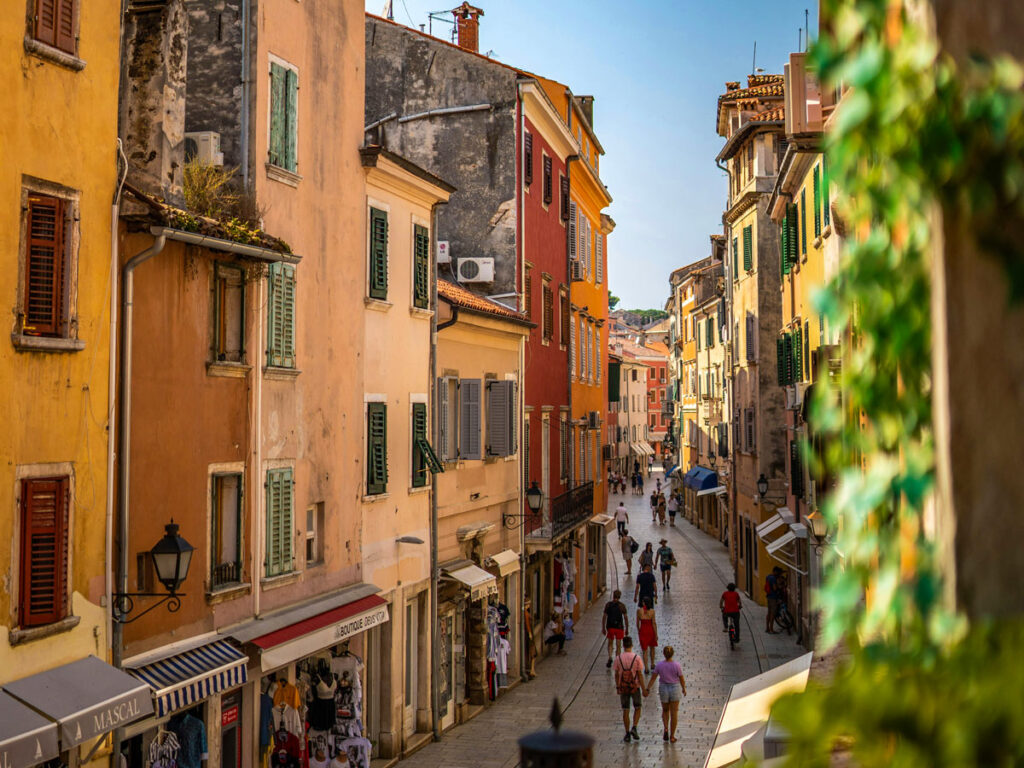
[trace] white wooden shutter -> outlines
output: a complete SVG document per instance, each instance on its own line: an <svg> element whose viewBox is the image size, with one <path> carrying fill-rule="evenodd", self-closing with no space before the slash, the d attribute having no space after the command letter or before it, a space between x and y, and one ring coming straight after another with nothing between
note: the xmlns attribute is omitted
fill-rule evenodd
<svg viewBox="0 0 1024 768"><path fill-rule="evenodd" d="M573 259L577 258L577 225L578 209L575 201L570 201L569 206L570 210L569 221L569 257Z"/></svg>
<svg viewBox="0 0 1024 768"><path fill-rule="evenodd" d="M570 369L571 377L575 380L577 367L576 362L576 324L574 319L570 318L569 328L570 334Z"/></svg>
<svg viewBox="0 0 1024 768"><path fill-rule="evenodd" d="M470 460L478 460L482 458L481 441L481 395L482 383L481 379L460 379L459 386L460 431L459 454L460 458Z"/></svg>
<svg viewBox="0 0 1024 768"><path fill-rule="evenodd" d="M603 283L604 271L604 243L605 235L599 232L596 236L596 248L595 271L595 279L598 284Z"/></svg>

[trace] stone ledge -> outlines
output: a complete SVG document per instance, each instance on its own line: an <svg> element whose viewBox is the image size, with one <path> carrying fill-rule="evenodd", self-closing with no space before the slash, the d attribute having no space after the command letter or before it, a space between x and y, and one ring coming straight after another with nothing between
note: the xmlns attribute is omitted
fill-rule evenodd
<svg viewBox="0 0 1024 768"><path fill-rule="evenodd" d="M74 338L60 338L36 336L12 333L11 338L14 347L23 351L52 352L77 352L85 349L85 341Z"/></svg>
<svg viewBox="0 0 1024 768"><path fill-rule="evenodd" d="M70 631L79 625L81 618L77 616L69 616L56 622L43 626L13 630L9 630L9 644L13 646L22 644L64 633Z"/></svg>
<svg viewBox="0 0 1024 768"><path fill-rule="evenodd" d="M26 36L24 40L24 49L28 54L37 56L54 64L76 71L82 71L86 65L85 61L73 55L30 37Z"/></svg>

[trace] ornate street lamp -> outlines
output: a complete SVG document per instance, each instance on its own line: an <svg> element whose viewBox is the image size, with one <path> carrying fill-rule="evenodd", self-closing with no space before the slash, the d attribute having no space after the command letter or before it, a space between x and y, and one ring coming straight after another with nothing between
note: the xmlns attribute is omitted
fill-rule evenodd
<svg viewBox="0 0 1024 768"><path fill-rule="evenodd" d="M711 450L708 457L710 466L712 469L715 467L717 458L715 453Z"/></svg>
<svg viewBox="0 0 1024 768"><path fill-rule="evenodd" d="M827 522L819 510L817 510L806 517L809 524L811 532L816 542L816 548L819 553L822 548L826 543L828 531Z"/></svg>
<svg viewBox="0 0 1024 768"><path fill-rule="evenodd" d="M532 514L536 514L541 510L543 502L543 492L539 489L537 481L532 481L531 486L524 494L527 506ZM503 514L503 523L506 528L513 529L521 525L526 516L507 512Z"/></svg>
<svg viewBox="0 0 1024 768"><path fill-rule="evenodd" d="M131 623L165 602L169 612L176 612L181 606L180 598L186 595L176 592L187 576L194 548L182 537L178 534L179 526L172 521L165 526L165 535L149 552L158 579L167 591L167 595L155 592L123 593L113 593L113 619L122 624ZM134 609L134 601L135 597L162 597L157 602L131 619L127 618Z"/></svg>
<svg viewBox="0 0 1024 768"><path fill-rule="evenodd" d="M769 485L768 481L765 475L762 473L758 479L756 484L759 494L762 498L767 494Z"/></svg>
<svg viewBox="0 0 1024 768"><path fill-rule="evenodd" d="M521 755L520 764L523 768L588 768L593 765L593 749L594 739L586 733L571 731L559 731L563 719L557 699L555 699L549 719L554 729L550 731L540 731L529 734L518 740Z"/></svg>

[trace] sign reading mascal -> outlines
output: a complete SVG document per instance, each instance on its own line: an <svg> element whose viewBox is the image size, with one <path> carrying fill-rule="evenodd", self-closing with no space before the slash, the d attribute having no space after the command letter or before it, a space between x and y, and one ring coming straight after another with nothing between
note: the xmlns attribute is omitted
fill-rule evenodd
<svg viewBox="0 0 1024 768"><path fill-rule="evenodd" d="M261 658L261 667L263 671L270 671L339 643L354 636L387 622L389 617L387 604L380 604L362 612L323 627L292 640L262 651Z"/></svg>

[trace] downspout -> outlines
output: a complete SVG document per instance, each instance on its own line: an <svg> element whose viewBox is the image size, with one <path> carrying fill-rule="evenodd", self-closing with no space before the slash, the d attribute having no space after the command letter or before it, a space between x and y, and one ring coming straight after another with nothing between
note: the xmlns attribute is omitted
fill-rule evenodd
<svg viewBox="0 0 1024 768"><path fill-rule="evenodd" d="M257 283L257 300L256 304L257 326L257 333L254 346L256 361L253 372L253 402L251 406L254 412L252 431L252 442L253 468L250 473L252 490L250 508L253 513L255 535L251 537L252 577L254 585L252 592L253 617L260 616L261 589L259 576L262 565L261 554L264 550L264 528L262 524L264 512L265 495L262 491L262 374L264 341L263 310L265 281L261 278Z"/></svg>
<svg viewBox="0 0 1024 768"><path fill-rule="evenodd" d="M736 435L736 425L732 420L736 413L735 392L735 369L738 356L738 340L732 336L735 327L734 316L733 280L727 267L724 271L729 322L728 329L732 343L733 357L728 378L728 404L732 411L729 415L733 435ZM730 552L732 563L734 580L738 574L739 533L737 503L738 485L736 456L737 445L733 444L729 457L731 494L730 492ZM732 180L729 168L716 159L715 165L727 175L729 195L731 196ZM736 253L732 251L731 240L727 235L726 247L731 256L731 261L736 259Z"/></svg>
<svg viewBox="0 0 1024 768"><path fill-rule="evenodd" d="M452 315L450 319L441 323L436 325L435 331L438 332L453 325L458 321L459 311L459 306L452 304L451 306ZM436 293L436 286L435 291Z"/></svg>
<svg viewBox="0 0 1024 768"><path fill-rule="evenodd" d="M519 126L519 161L515 177L517 186L519 242L519 283L522 290L518 304L522 311L526 311L525 300L526 272L525 210L525 192L524 188L525 166L525 112L522 99L522 81L517 82L516 103ZM527 634L525 602L526 596L526 575L527 561L525 547L525 508L524 489L520 487L517 502L517 510L523 523L518 528L520 570L519 575L519 625L521 641L519 645L520 657L520 679L527 682L528 652L526 645ZM520 343L519 366L520 390L518 419L521 426L525 423L525 343L521 338ZM519 480L524 477L522 463L527 452L520 445L519 458L520 465ZM526 466L526 477L530 476L529 466ZM528 439L524 430L523 441Z"/></svg>
<svg viewBox="0 0 1024 768"><path fill-rule="evenodd" d="M431 474L432 489L430 496L430 565L431 657L431 722L433 738L437 742L441 737L439 702L439 682L440 662L438 644L438 535L437 474ZM431 304L432 308L429 364L432 420L434 424L438 423L437 404L438 400L437 383L437 332L440 328L437 322L437 276L436 253L438 209L445 202L435 202L431 208L431 227L430 250L434 278L431 289ZM446 327L457 320L457 312L453 306L452 318L442 326Z"/></svg>
<svg viewBox="0 0 1024 768"><path fill-rule="evenodd" d="M570 369L567 376L568 406L567 438L575 433L572 390L573 370L572 351L568 357L568 365ZM568 287L568 294L570 323L575 323L572 313L572 301L573 297L572 286L572 267L570 255L570 227L566 225L566 271ZM566 176L569 182L570 200L572 196L572 178L571 171L572 163L579 160L579 155L569 155L566 159ZM572 487L572 474L571 469L577 461L574 440L569 441L574 444L568 452L570 456L569 461L570 475L566 486ZM571 118L571 105L570 101L569 114ZM569 125L571 132L571 120L570 118ZM569 336L572 338L572 331Z"/></svg>
<svg viewBox="0 0 1024 768"><path fill-rule="evenodd" d="M240 108L240 146L239 150L243 190L249 194L249 159L248 155L249 147L249 85L250 81L249 52L249 22L250 0L241 0L241 17L242 39L240 83L241 87Z"/></svg>

